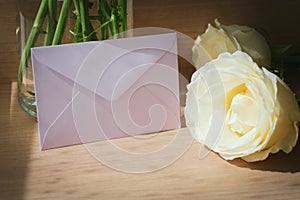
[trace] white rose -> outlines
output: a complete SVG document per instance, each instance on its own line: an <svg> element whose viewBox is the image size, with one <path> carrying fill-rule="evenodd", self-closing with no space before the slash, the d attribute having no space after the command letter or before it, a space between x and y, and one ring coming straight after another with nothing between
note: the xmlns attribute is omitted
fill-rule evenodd
<svg viewBox="0 0 300 200"><path fill-rule="evenodd" d="M282 149L285 153L289 153L296 144L298 136L298 122L300 118L299 108L292 92L285 83L281 81L278 77L264 68L260 68L254 63L248 54L238 51L232 54L228 53L221 53L218 58L209 62L193 74L191 82L187 87L188 88L185 111L186 124L194 138L222 156L225 159L230 160L241 157L243 159L250 162L262 160L266 159L270 153L275 153ZM220 125L221 124L220 134L209 131L211 127ZM207 73L208 69L212 69L220 75L218 80L215 75ZM222 85L222 90L215 90L219 85ZM223 120L217 122L213 120L218 118Z"/></svg>
<svg viewBox="0 0 300 200"><path fill-rule="evenodd" d="M227 52L232 53L238 50L245 52L252 57L253 60L261 67L269 68L271 61L271 55L269 47L264 37L253 28L246 26L233 25L227 26L221 24L215 19L216 28L209 24L205 32L200 36L198 36L192 49L193 51L193 61L196 67L198 68L202 66L207 62L213 59L217 58L220 53Z"/></svg>

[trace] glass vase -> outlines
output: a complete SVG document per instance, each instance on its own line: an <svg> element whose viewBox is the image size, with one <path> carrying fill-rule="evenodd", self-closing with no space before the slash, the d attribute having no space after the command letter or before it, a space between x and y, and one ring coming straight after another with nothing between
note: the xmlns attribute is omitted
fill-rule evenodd
<svg viewBox="0 0 300 200"><path fill-rule="evenodd" d="M80 42L85 42L93 40L113 38L117 38L119 31L123 31L131 27L132 23L127 24L127 21L131 22L132 16L131 10L132 0L101 0L82 0L78 1L66 0L17 0L17 27L16 31L21 49L18 76L18 100L20 105L23 110L33 117L37 117L36 103L34 85L34 80L31 62L30 49L33 47L49 45L55 45L63 43Z"/></svg>
<svg viewBox="0 0 300 200"><path fill-rule="evenodd" d="M19 104L23 110L35 118L37 114L36 111L36 104L34 88L34 83L30 55L24 63L20 63L18 74L18 98ZM17 27L16 32L18 37L18 41L20 50L20 59L24 52L26 43L27 40L33 25L34 20L40 4L42 0L17 0ZM41 38L35 43L35 46L39 46L42 45Z"/></svg>

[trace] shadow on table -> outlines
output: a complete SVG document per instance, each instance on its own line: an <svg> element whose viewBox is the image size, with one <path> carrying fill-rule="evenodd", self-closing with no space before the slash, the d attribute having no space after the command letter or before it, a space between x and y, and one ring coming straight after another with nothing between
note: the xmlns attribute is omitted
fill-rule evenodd
<svg viewBox="0 0 300 200"><path fill-rule="evenodd" d="M241 159L237 159L232 161L229 161L229 163L239 167L249 168L255 170L270 171L285 172L289 172L293 173L300 172L300 144L299 140L297 144L294 148L290 154L285 154L285 153L281 151L276 154L270 154L269 156L266 160L257 162L249 163Z"/></svg>
<svg viewBox="0 0 300 200"><path fill-rule="evenodd" d="M28 171L28 167L32 145L32 141L37 127L36 119L28 115L22 110L20 108L17 102L17 84L15 83L1 83L0 102L0 151L0 158L1 162L0 169L0 199L23 199L25 190Z"/></svg>

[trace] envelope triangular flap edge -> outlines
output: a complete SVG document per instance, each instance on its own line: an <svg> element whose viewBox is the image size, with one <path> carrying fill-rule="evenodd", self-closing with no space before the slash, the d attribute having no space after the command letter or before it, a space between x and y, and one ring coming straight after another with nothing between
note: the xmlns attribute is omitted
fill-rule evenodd
<svg viewBox="0 0 300 200"><path fill-rule="evenodd" d="M37 60L61 75L69 79L74 81L74 84L87 89L91 92L98 94L108 100L116 100L134 84L150 67L156 63L167 53L177 54L177 42L176 33L166 33L155 35L134 37L130 38L123 38L115 40L95 41L91 42L68 44L53 46L49 46L32 48L32 54Z"/></svg>
<svg viewBox="0 0 300 200"><path fill-rule="evenodd" d="M177 72L177 62L174 61L175 55L177 60L177 42L176 33L158 35L144 36L122 39L70 44L33 48L32 51L33 69L34 75L39 75L39 72L43 72L47 80L43 85L47 90L35 95L41 99L48 101L38 106L39 127L44 126L44 129L39 128L40 133L41 149L45 149L79 143L78 135L74 134L70 135L65 134L75 132L76 130L53 131L61 126L54 124L57 120L71 110L72 98L70 87L77 84L93 93L95 92L108 100L115 100L112 98L119 98L128 88L142 77L153 64L160 63L160 59L165 60L172 65ZM64 108L57 107L57 113L50 109L53 116L48 114L49 106L47 103L56 102L51 100L48 95L52 95L47 88L47 84L51 84L53 78L64 81L67 79L66 90L70 91L66 96L69 97L60 105ZM128 74L126 81L127 85L123 84L121 90L116 93L120 96L113 96L114 89L120 79L124 74ZM65 139L58 144L56 135L50 134L51 138L47 137L49 130L59 135L59 139L63 135ZM177 128L179 123L175 120L169 128ZM133 73L128 73L136 66L145 66L140 68ZM97 48L107 53L97 55ZM39 77L39 81L34 83L41 85L42 77ZM61 84L55 83L57 87L62 88ZM115 56L122 59L111 59ZM39 87L39 93L44 88ZM98 65L100 59L103 64ZM72 127L65 126L65 128L71 129ZM166 54L172 57L164 57ZM68 113L69 117L73 113ZM48 142L45 143L46 137ZM106 69L107 63L109 67ZM43 109L44 112L39 112Z"/></svg>

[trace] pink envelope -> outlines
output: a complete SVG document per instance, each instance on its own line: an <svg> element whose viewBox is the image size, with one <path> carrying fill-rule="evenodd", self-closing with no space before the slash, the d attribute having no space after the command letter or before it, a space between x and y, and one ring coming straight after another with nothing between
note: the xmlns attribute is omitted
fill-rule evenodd
<svg viewBox="0 0 300 200"><path fill-rule="evenodd" d="M32 61L34 74L37 106L37 111L41 150L109 139L163 131L180 128L180 113L177 52L177 40L176 33L162 34L101 41L32 48Z"/></svg>

